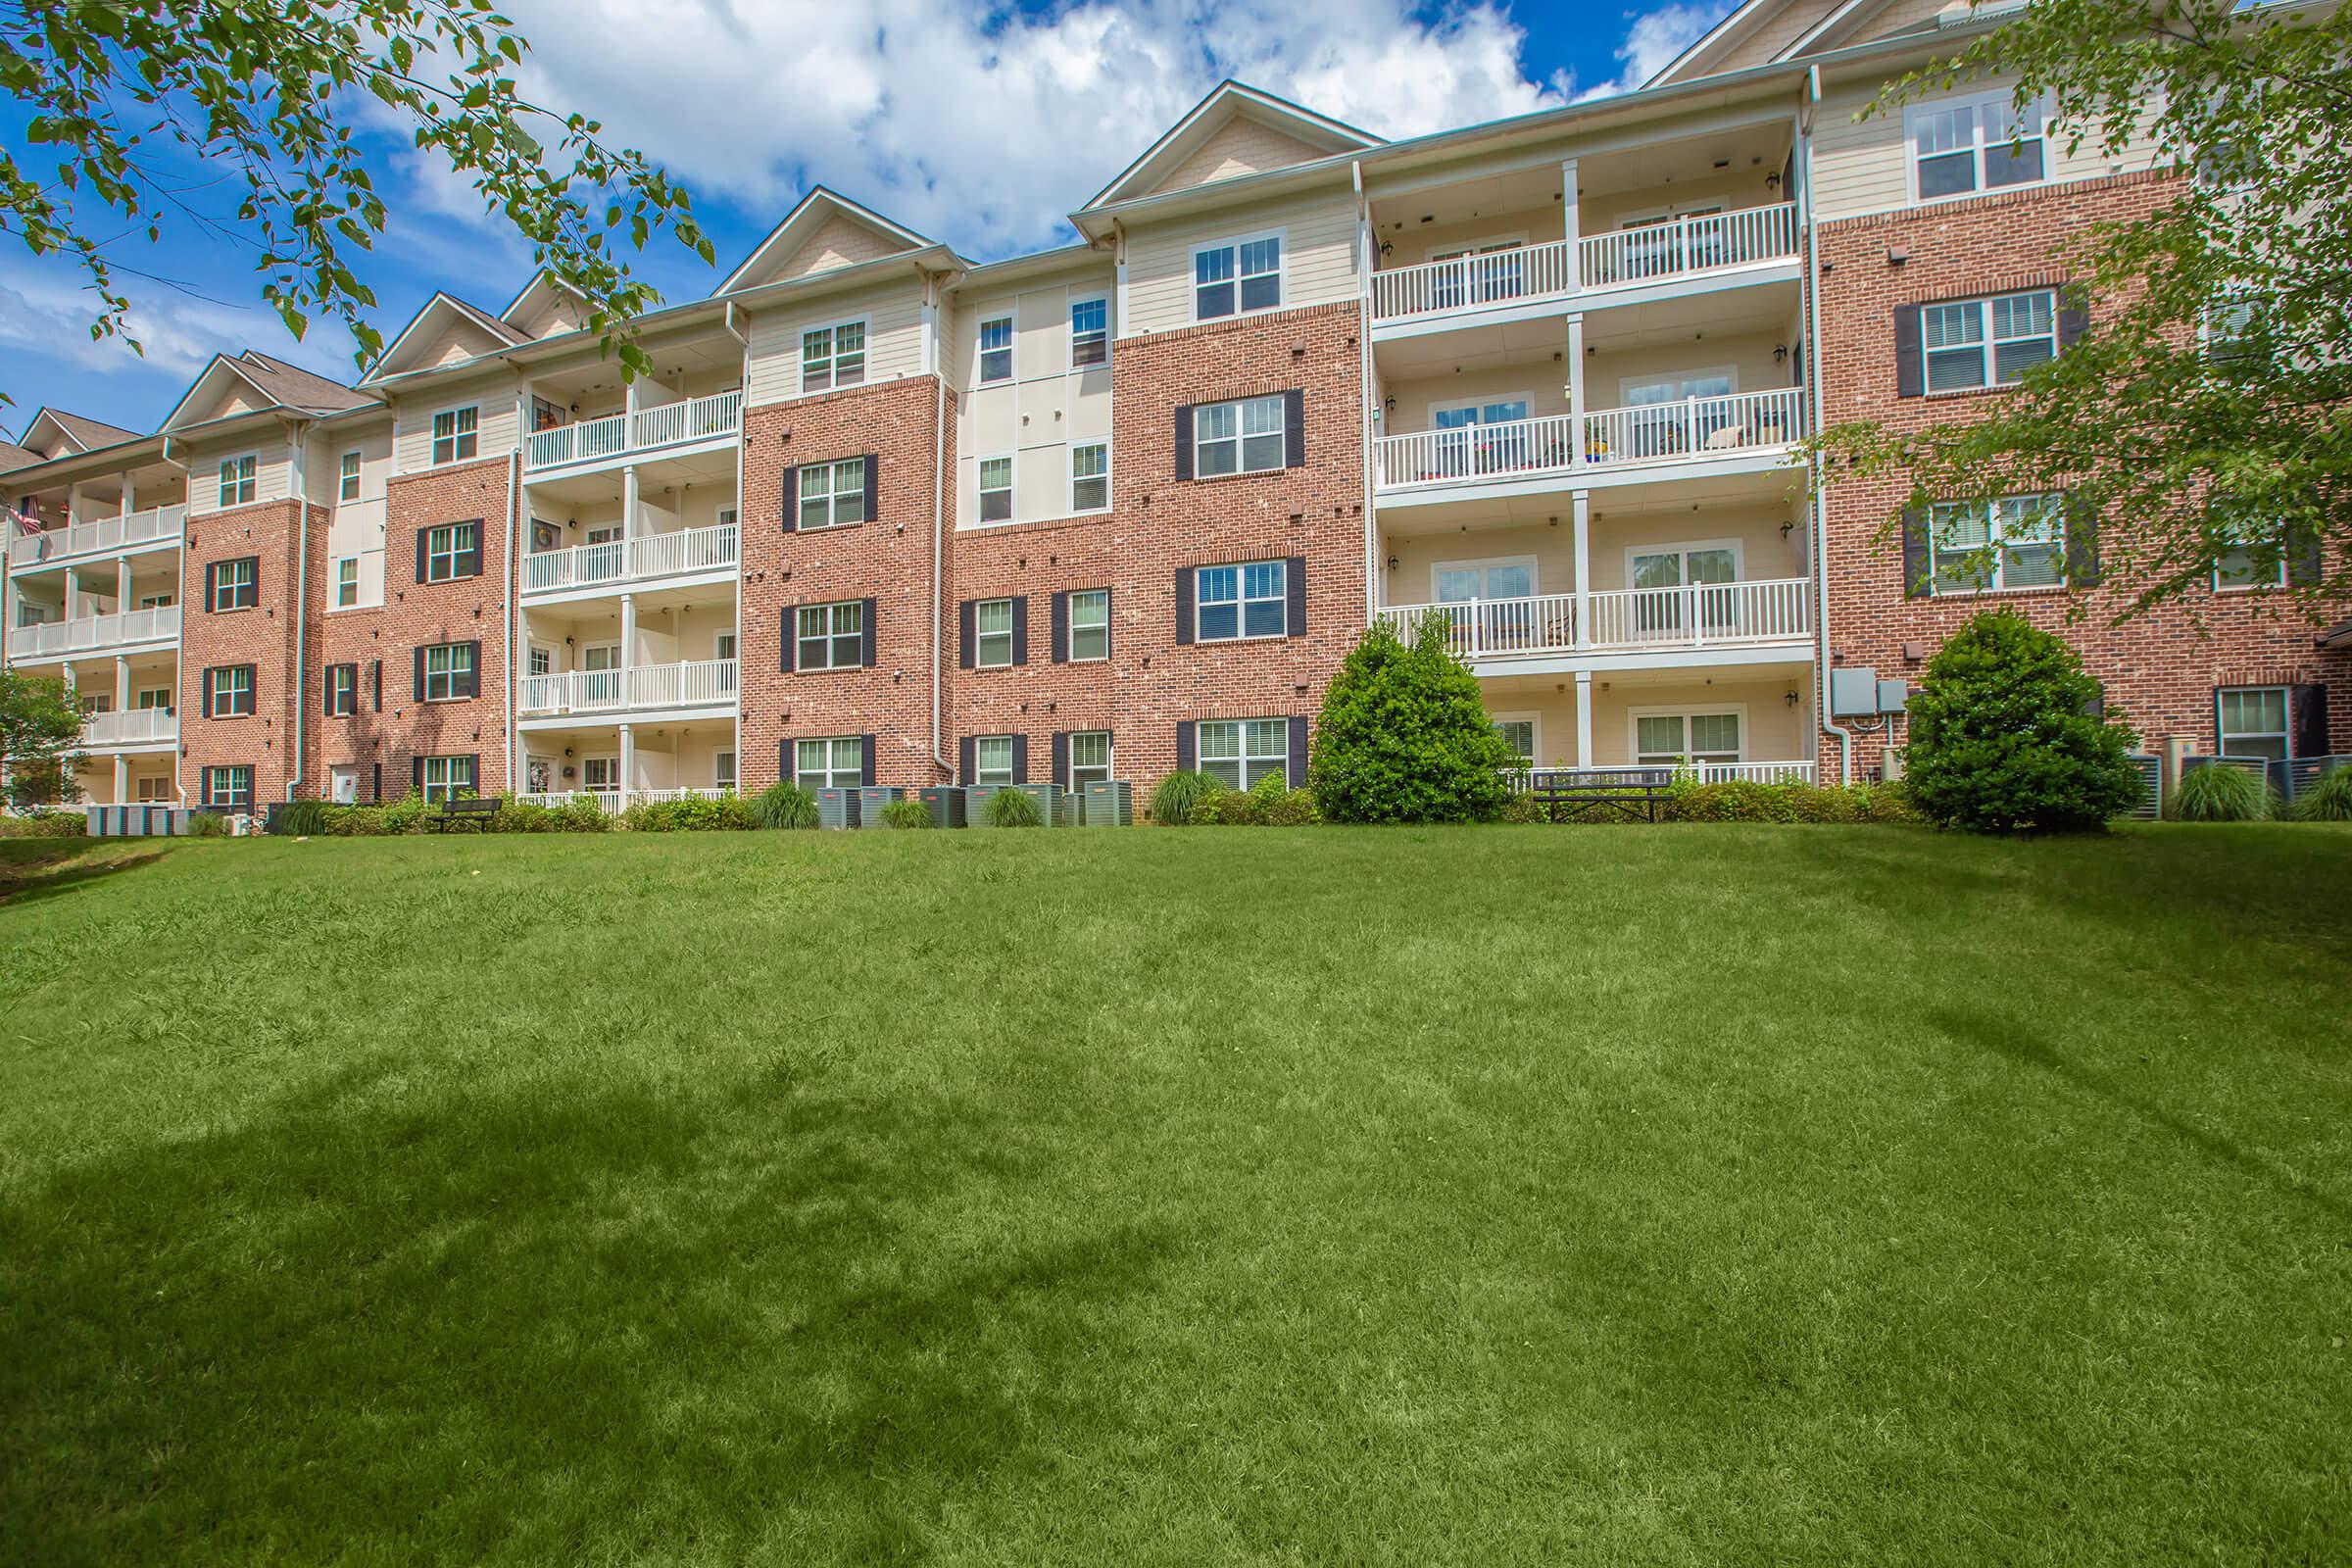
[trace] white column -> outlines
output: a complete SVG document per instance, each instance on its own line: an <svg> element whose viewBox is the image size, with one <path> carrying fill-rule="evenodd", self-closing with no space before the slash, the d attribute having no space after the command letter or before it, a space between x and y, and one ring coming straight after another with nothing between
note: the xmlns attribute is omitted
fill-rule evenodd
<svg viewBox="0 0 2352 1568"><path fill-rule="evenodd" d="M126 756L118 753L113 760L113 804L121 805L126 803L129 793L129 766Z"/></svg>
<svg viewBox="0 0 2352 1568"><path fill-rule="evenodd" d="M1589 492L1580 490L1572 495L1574 627L1574 646L1581 650L1592 646L1590 581Z"/></svg>
<svg viewBox="0 0 2352 1568"><path fill-rule="evenodd" d="M115 691L115 710L119 713L127 713L131 706L129 662L126 656L117 655L115 662L116 666Z"/></svg>
<svg viewBox="0 0 2352 1568"><path fill-rule="evenodd" d="M636 662L636 641L637 629L636 609L633 594L622 594L621 599L620 684L621 702L626 706L632 699L633 668Z"/></svg>
<svg viewBox="0 0 2352 1568"><path fill-rule="evenodd" d="M626 560L637 532L639 498L638 471L633 464L622 469L623 496L621 537L624 547L624 571L626 568Z"/></svg>
<svg viewBox="0 0 2352 1568"><path fill-rule="evenodd" d="M1587 397L1585 367L1585 336L1583 312L1571 312L1566 317L1568 373L1567 392L1571 417L1570 446L1572 466L1581 466L1588 462L1587 437L1585 427Z"/></svg>
<svg viewBox="0 0 2352 1568"><path fill-rule="evenodd" d="M635 762L633 726L623 721L618 727L619 745L619 789L617 805L624 811L628 803L628 795L634 784Z"/></svg>
<svg viewBox="0 0 2352 1568"><path fill-rule="evenodd" d="M132 474L126 471L121 477L120 515L126 520L135 512L135 480Z"/></svg>
<svg viewBox="0 0 2352 1568"><path fill-rule="evenodd" d="M66 620L70 621L76 617L79 600L79 568L69 566L64 573L65 594L64 612Z"/></svg>
<svg viewBox="0 0 2352 1568"><path fill-rule="evenodd" d="M1580 263L1580 221L1578 188L1578 161L1572 158L1564 161L1561 167L1564 236L1567 243L1566 276L1571 290L1582 288Z"/></svg>
<svg viewBox="0 0 2352 1568"><path fill-rule="evenodd" d="M117 557L116 589L117 611L121 612L131 609L132 588L131 562L126 554Z"/></svg>
<svg viewBox="0 0 2352 1568"><path fill-rule="evenodd" d="M1579 671L1576 676L1577 727L1575 759L1577 767L1583 768L1592 765L1593 745L1592 679L1591 671Z"/></svg>

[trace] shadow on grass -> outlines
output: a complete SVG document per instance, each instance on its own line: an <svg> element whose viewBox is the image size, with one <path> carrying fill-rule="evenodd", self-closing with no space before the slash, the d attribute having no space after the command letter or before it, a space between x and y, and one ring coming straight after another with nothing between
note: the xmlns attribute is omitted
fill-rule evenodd
<svg viewBox="0 0 2352 1568"><path fill-rule="evenodd" d="M1069 1392L1075 1365L1122 1355L1103 1328L1118 1297L1147 1290L1166 1243L1104 1214L1070 1214L1045 1235L1005 1227L983 1192L1024 1173L990 1128L934 1106L827 1098L809 1075L781 1069L728 1095L691 1098L543 1082L527 1092L416 1105L396 1083L346 1082L242 1129L76 1167L0 1216L0 1512L25 1561L291 1558L629 1560L694 1548L729 1560L760 1540L797 1540L859 1561L921 1556L944 1495L978 1475L1045 1468L1117 1415Z"/></svg>
<svg viewBox="0 0 2352 1568"><path fill-rule="evenodd" d="M164 848L140 846L138 841L77 838L0 841L0 903L15 907L63 894L81 884L120 872L134 869L164 858Z"/></svg>

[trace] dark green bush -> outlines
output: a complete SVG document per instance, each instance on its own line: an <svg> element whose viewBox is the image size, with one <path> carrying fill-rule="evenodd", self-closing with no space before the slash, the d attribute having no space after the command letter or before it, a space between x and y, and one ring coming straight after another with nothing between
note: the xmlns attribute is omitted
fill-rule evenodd
<svg viewBox="0 0 2352 1568"><path fill-rule="evenodd" d="M283 804L277 812L270 831L282 836L320 836L325 835L331 813L328 803L314 799L299 799Z"/></svg>
<svg viewBox="0 0 2352 1568"><path fill-rule="evenodd" d="M818 826L818 806L814 796L788 779L769 786L748 804L751 823L760 829L812 829Z"/></svg>
<svg viewBox="0 0 2352 1568"><path fill-rule="evenodd" d="M1937 824L1976 832L2057 832L2097 830L2137 804L2142 786L2127 758L2132 734L2096 713L2100 690L2068 644L2011 612L1983 612L1969 619L1928 662L1920 688L1910 699L1907 787L1918 808Z"/></svg>
<svg viewBox="0 0 2352 1568"><path fill-rule="evenodd" d="M1249 794L1220 786L1202 797L1193 805L1190 825L1210 826L1252 826L1261 823L1260 803Z"/></svg>
<svg viewBox="0 0 2352 1568"><path fill-rule="evenodd" d="M919 799L902 798L888 802L882 810L881 821L887 829L927 829L935 825L932 808Z"/></svg>
<svg viewBox="0 0 2352 1568"><path fill-rule="evenodd" d="M20 815L0 815L0 838L62 838L86 836L87 824L86 813L80 811L45 810Z"/></svg>
<svg viewBox="0 0 2352 1568"><path fill-rule="evenodd" d="M1483 703L1477 679L1446 646L1447 624L1441 614L1424 617L1412 645L1402 643L1386 621L1374 621L1348 657L1327 692L1317 728L1308 780L1324 818L1344 822L1489 821L1499 813L1516 787L1510 772L1521 760L1495 730Z"/></svg>
<svg viewBox="0 0 2352 1568"><path fill-rule="evenodd" d="M1002 787L987 797L983 807L985 824L993 828L1039 827L1044 825L1042 814L1035 800L1023 790Z"/></svg>
<svg viewBox="0 0 2352 1568"><path fill-rule="evenodd" d="M1223 789L1218 781L1204 772L1189 770L1169 773L1155 787L1150 802L1150 813L1153 822L1165 825L1188 825L1192 820L1193 809L1200 801Z"/></svg>
<svg viewBox="0 0 2352 1568"><path fill-rule="evenodd" d="M2251 772L2232 765L2209 763L2183 774L2165 805L2165 815L2172 820L2189 822L2236 822L2262 820L2271 814L2268 782Z"/></svg>
<svg viewBox="0 0 2352 1568"><path fill-rule="evenodd" d="M1311 825L1321 821L1318 806L1311 791L1302 788L1281 790L1261 805L1262 821L1268 826L1291 826Z"/></svg>
<svg viewBox="0 0 2352 1568"><path fill-rule="evenodd" d="M2304 793L2296 804L2296 816L2304 821L2352 821L2352 766L2339 766Z"/></svg>
<svg viewBox="0 0 2352 1568"><path fill-rule="evenodd" d="M1516 824L1531 824L1545 821L1544 806L1530 793L1518 792L1511 795L1499 812L1497 819L1502 822Z"/></svg>
<svg viewBox="0 0 2352 1568"><path fill-rule="evenodd" d="M198 810L191 813L189 820L189 828L192 836L202 838L216 838L229 836L230 830L227 818L219 812L210 810Z"/></svg>

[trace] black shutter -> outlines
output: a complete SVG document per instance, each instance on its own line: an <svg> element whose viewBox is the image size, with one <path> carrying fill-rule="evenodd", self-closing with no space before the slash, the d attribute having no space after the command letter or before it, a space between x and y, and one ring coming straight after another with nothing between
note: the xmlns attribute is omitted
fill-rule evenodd
<svg viewBox="0 0 2352 1568"><path fill-rule="evenodd" d="M1894 343L1896 374L1896 396L1904 398L1924 396L1924 362L1920 306L1897 306L1893 313Z"/></svg>
<svg viewBox="0 0 2352 1568"><path fill-rule="evenodd" d="M957 777L962 785L968 786L973 782L976 769L976 738L968 736L959 741L959 762Z"/></svg>
<svg viewBox="0 0 2352 1568"><path fill-rule="evenodd" d="M466 675L461 690L453 694L470 698L479 697L481 671L480 641L474 640L464 645L469 652Z"/></svg>
<svg viewBox="0 0 2352 1568"><path fill-rule="evenodd" d="M1303 439L1303 391L1293 389L1282 394L1285 407L1285 433L1286 468L1301 467L1305 462Z"/></svg>
<svg viewBox="0 0 2352 1568"><path fill-rule="evenodd" d="M1181 771L1192 771L1197 769L1197 724L1193 721L1180 721L1176 727L1176 746L1177 769Z"/></svg>
<svg viewBox="0 0 2352 1568"><path fill-rule="evenodd" d="M383 677L383 667L381 659L371 661L372 710L380 712L382 709ZM380 782L377 792L380 798Z"/></svg>
<svg viewBox="0 0 2352 1568"><path fill-rule="evenodd" d="M861 756L860 778L861 786L874 787L876 780L876 736L870 732L861 736Z"/></svg>
<svg viewBox="0 0 2352 1568"><path fill-rule="evenodd" d="M782 609L780 616L780 644L779 668L781 672L793 672L795 668L795 625L797 607L788 605Z"/></svg>
<svg viewBox="0 0 2352 1568"><path fill-rule="evenodd" d="M2062 350L2078 341L2086 331L2088 323L2088 310L2083 297L2078 289L2062 288L2059 293L2056 320L2058 342Z"/></svg>
<svg viewBox="0 0 2352 1568"><path fill-rule="evenodd" d="M383 769L381 761L376 760L371 765L371 801L380 804L383 799L382 775Z"/></svg>
<svg viewBox="0 0 2352 1568"><path fill-rule="evenodd" d="M1189 645L1195 642L1195 568L1187 566L1178 568L1176 574L1175 641L1179 645Z"/></svg>
<svg viewBox="0 0 2352 1568"><path fill-rule="evenodd" d="M1180 406L1174 410L1175 425L1175 479L1190 480L1194 475L1194 407Z"/></svg>
<svg viewBox="0 0 2352 1568"><path fill-rule="evenodd" d="M959 604L959 667L966 669L974 669L976 662L976 601L967 600Z"/></svg>
<svg viewBox="0 0 2352 1568"><path fill-rule="evenodd" d="M1301 555L1285 558L1285 576L1287 600L1286 614L1286 636L1295 638L1303 636L1306 630L1306 560Z"/></svg>
<svg viewBox="0 0 2352 1568"><path fill-rule="evenodd" d="M1051 598L1051 661L1055 663L1066 662L1068 655L1068 592L1056 592Z"/></svg>
<svg viewBox="0 0 2352 1568"><path fill-rule="evenodd" d="M797 531L798 467L787 467L782 474L782 504L781 530L785 532Z"/></svg>
<svg viewBox="0 0 2352 1568"><path fill-rule="evenodd" d="M471 548L458 562L458 576L476 577L482 574L483 549L486 519L472 519L473 541Z"/></svg>
<svg viewBox="0 0 2352 1568"><path fill-rule="evenodd" d="M205 570L205 603L202 608L206 613L214 612L218 600L218 585L220 563L207 564Z"/></svg>
<svg viewBox="0 0 2352 1568"><path fill-rule="evenodd" d="M423 756L415 754L412 758L412 794L421 795L423 784Z"/></svg>
<svg viewBox="0 0 2352 1568"><path fill-rule="evenodd" d="M787 783L795 782L795 773L792 764L792 750L793 742L788 738L781 738L778 743L779 781Z"/></svg>
<svg viewBox="0 0 2352 1568"><path fill-rule="evenodd" d="M1027 735L1016 733L1011 738L1012 760L1012 782L1017 785L1027 784L1029 780L1027 768Z"/></svg>
<svg viewBox="0 0 2352 1568"><path fill-rule="evenodd" d="M1027 595L1021 595L1012 599L1012 663L1017 666L1027 664Z"/></svg>
<svg viewBox="0 0 2352 1568"><path fill-rule="evenodd" d="M1052 782L1063 790L1069 789L1069 733L1056 731L1051 735L1051 755Z"/></svg>
<svg viewBox="0 0 2352 1568"><path fill-rule="evenodd" d="M2065 500L2063 517L2067 585L2070 589L2095 586L2100 578L2098 535L2098 518L2068 496Z"/></svg>
<svg viewBox="0 0 2352 1568"><path fill-rule="evenodd" d="M878 514L878 457L869 454L863 460L863 521L875 521Z"/></svg>
<svg viewBox="0 0 2352 1568"><path fill-rule="evenodd" d="M469 786L475 795L479 796L483 793L481 778L479 754L467 754Z"/></svg>
<svg viewBox="0 0 2352 1568"><path fill-rule="evenodd" d="M1901 523L1903 594L1907 599L1921 597L1928 593L1931 562L1931 542L1929 536L1929 514L1925 507L1913 506L1905 509Z"/></svg>
<svg viewBox="0 0 2352 1568"><path fill-rule="evenodd" d="M2308 524L2290 524L2281 543L2286 557L2286 575L2290 585L2301 587L2316 587L2323 581L2324 569L2321 535L2318 529Z"/></svg>
<svg viewBox="0 0 2352 1568"><path fill-rule="evenodd" d="M1107 587L1102 590L1104 602L1104 660L1110 659L1113 652L1112 610L1114 602L1113 590Z"/></svg>
<svg viewBox="0 0 2352 1568"><path fill-rule="evenodd" d="M426 650L422 645L414 650L414 683L413 700L420 702L424 699Z"/></svg>
<svg viewBox="0 0 2352 1568"><path fill-rule="evenodd" d="M861 662L864 667L873 667L876 662L876 599L869 597L862 601L861 622L862 628L862 654Z"/></svg>
<svg viewBox="0 0 2352 1568"><path fill-rule="evenodd" d="M1308 719L1302 715L1293 715L1289 719L1287 773L1289 788L1303 788L1306 781L1308 746Z"/></svg>
<svg viewBox="0 0 2352 1568"><path fill-rule="evenodd" d="M415 541L415 581L419 584L426 583L429 527L420 527L416 530Z"/></svg>
<svg viewBox="0 0 2352 1568"><path fill-rule="evenodd" d="M201 674L201 696L200 716L208 718L212 717L213 690L216 670L209 667L204 669Z"/></svg>
<svg viewBox="0 0 2352 1568"><path fill-rule="evenodd" d="M2329 730L2326 684L2303 684L2290 688L2290 714L2291 754L2296 758L2329 756Z"/></svg>
<svg viewBox="0 0 2352 1568"><path fill-rule="evenodd" d="M322 715L331 717L336 715L335 697L335 671L340 666L330 665L326 667L322 684Z"/></svg>

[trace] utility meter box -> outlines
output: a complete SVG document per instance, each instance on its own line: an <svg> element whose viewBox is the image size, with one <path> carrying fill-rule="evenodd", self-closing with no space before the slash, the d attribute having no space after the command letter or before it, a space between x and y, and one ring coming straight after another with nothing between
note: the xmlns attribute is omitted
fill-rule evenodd
<svg viewBox="0 0 2352 1568"><path fill-rule="evenodd" d="M1830 706L1832 717L1873 717L1883 710L1879 707L1881 686L1874 667L1834 667L1830 672Z"/></svg>

